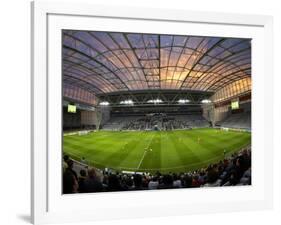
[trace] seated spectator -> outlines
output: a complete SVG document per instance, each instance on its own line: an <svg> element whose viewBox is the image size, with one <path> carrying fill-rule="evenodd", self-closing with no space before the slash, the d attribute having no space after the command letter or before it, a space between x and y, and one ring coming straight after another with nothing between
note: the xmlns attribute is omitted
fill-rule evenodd
<svg viewBox="0 0 281 225"><path fill-rule="evenodd" d="M82 169L81 171L80 169L80 175L78 179L79 189L77 190L81 193L85 193L86 192L85 187L85 181L87 177L86 176L86 171Z"/></svg>
<svg viewBox="0 0 281 225"><path fill-rule="evenodd" d="M132 186L134 185L133 178L132 176L128 176L125 181L125 185L127 190L133 190L134 187Z"/></svg>
<svg viewBox="0 0 281 225"><path fill-rule="evenodd" d="M237 185L239 181L237 173L234 169L232 172L231 170L230 176L228 180L223 186L233 186Z"/></svg>
<svg viewBox="0 0 281 225"><path fill-rule="evenodd" d="M240 180L239 184L242 185L251 185L251 168L249 168L249 169L245 171L241 179Z"/></svg>
<svg viewBox="0 0 281 225"><path fill-rule="evenodd" d="M108 179L108 183L107 190L110 191L122 191L123 189L120 183L119 178L117 175L113 174L109 175Z"/></svg>
<svg viewBox="0 0 281 225"><path fill-rule="evenodd" d="M201 172L199 174L198 180L201 186L202 185L205 183L206 177L205 171L201 170Z"/></svg>
<svg viewBox="0 0 281 225"><path fill-rule="evenodd" d="M134 174L133 178L134 182L134 190L143 190L142 183L142 176L139 174Z"/></svg>
<svg viewBox="0 0 281 225"><path fill-rule="evenodd" d="M68 167L67 162L69 160L69 156L68 155L64 155L63 160L63 171L64 173L67 167Z"/></svg>
<svg viewBox="0 0 281 225"><path fill-rule="evenodd" d="M212 169L208 171L207 176L207 183L203 186L206 187L215 187L220 186L221 181L222 180L218 179L218 172L213 169Z"/></svg>
<svg viewBox="0 0 281 225"><path fill-rule="evenodd" d="M148 184L150 180L150 177L148 175L144 174L141 176L143 177L142 182L142 187L146 189L148 188Z"/></svg>
<svg viewBox="0 0 281 225"><path fill-rule="evenodd" d="M173 177L173 187L176 188L181 188L182 187L182 183L181 180L180 180L178 175L174 174Z"/></svg>
<svg viewBox="0 0 281 225"><path fill-rule="evenodd" d="M173 177L169 174L167 175L163 175L162 183L159 185L159 189L162 189L173 188Z"/></svg>
<svg viewBox="0 0 281 225"><path fill-rule="evenodd" d="M242 177L245 170L245 166L244 162L245 164L243 157L240 156L240 157L235 158L234 161L234 165L231 171L232 173L233 169L236 173L237 179L241 179L241 177Z"/></svg>
<svg viewBox="0 0 281 225"><path fill-rule="evenodd" d="M155 175L152 179L152 180L149 181L148 185L148 189L151 190L157 189L159 185L159 182L156 176Z"/></svg>
<svg viewBox="0 0 281 225"><path fill-rule="evenodd" d="M192 177L190 175L186 174L183 179L184 183L184 187L189 188L192 186Z"/></svg>
<svg viewBox="0 0 281 225"><path fill-rule="evenodd" d="M199 177L200 176L197 175L193 176L193 177L191 186L194 187L200 187L201 183L200 185L199 178Z"/></svg>
<svg viewBox="0 0 281 225"><path fill-rule="evenodd" d="M102 184L105 190L106 188L107 190L108 184L108 176L109 176L106 172L103 176Z"/></svg>
<svg viewBox="0 0 281 225"><path fill-rule="evenodd" d="M66 168L64 173L63 174L63 193L65 194L76 193L78 190L78 181L76 172L72 169L73 167L73 161L69 159L67 162L67 168Z"/></svg>
<svg viewBox="0 0 281 225"><path fill-rule="evenodd" d="M96 172L94 168L93 168L89 170L88 171L88 176L85 180L84 182L84 186L85 192L89 193L90 192L98 192L103 191L103 187L102 184L96 175Z"/></svg>

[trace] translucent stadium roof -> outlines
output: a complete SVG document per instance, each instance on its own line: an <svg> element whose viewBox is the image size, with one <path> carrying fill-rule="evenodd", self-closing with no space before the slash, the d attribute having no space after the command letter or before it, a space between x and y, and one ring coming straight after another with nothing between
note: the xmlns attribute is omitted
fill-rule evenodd
<svg viewBox="0 0 281 225"><path fill-rule="evenodd" d="M251 40L247 39L231 38L205 37L149 34L140 34L107 32L75 31L63 30L63 81L64 87L78 87L97 95L115 92L149 90L182 90L205 91L214 92L235 81L251 76Z"/></svg>

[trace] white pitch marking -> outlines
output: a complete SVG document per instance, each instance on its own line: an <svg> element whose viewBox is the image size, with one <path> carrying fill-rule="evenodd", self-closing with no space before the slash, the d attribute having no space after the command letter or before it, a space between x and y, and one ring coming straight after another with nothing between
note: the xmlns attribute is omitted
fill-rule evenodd
<svg viewBox="0 0 281 225"><path fill-rule="evenodd" d="M139 169L146 154L147 153L146 150L145 150L141 159L137 168L138 169Z"/></svg>
<svg viewBox="0 0 281 225"><path fill-rule="evenodd" d="M137 169L139 169L142 163L142 161L143 161L148 149L148 148L152 141L155 135L155 133L151 138L146 148L145 149L145 150L139 163Z"/></svg>

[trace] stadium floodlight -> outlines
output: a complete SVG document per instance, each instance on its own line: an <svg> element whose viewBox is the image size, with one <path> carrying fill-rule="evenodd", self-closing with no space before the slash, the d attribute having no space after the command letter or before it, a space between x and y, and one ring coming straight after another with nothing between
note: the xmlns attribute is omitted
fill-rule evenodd
<svg viewBox="0 0 281 225"><path fill-rule="evenodd" d="M104 106L108 106L110 103L106 101L102 102L100 102L99 105Z"/></svg>
<svg viewBox="0 0 281 225"><path fill-rule="evenodd" d="M184 104L190 102L190 100L188 99L179 99L178 102L180 104Z"/></svg>
<svg viewBox="0 0 281 225"><path fill-rule="evenodd" d="M154 103L155 104L164 102L160 99L151 99L146 102L150 103Z"/></svg>
<svg viewBox="0 0 281 225"><path fill-rule="evenodd" d="M133 101L129 99L129 100L120 101L120 104L128 105L132 105L135 103Z"/></svg>
<svg viewBox="0 0 281 225"><path fill-rule="evenodd" d="M200 102L206 104L207 103L211 103L211 100L207 99L204 99Z"/></svg>

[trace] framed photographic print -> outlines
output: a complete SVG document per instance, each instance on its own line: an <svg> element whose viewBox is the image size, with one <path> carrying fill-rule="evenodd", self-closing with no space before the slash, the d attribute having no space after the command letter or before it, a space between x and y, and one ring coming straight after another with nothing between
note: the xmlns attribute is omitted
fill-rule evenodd
<svg viewBox="0 0 281 225"><path fill-rule="evenodd" d="M32 2L33 47L32 52L32 198L32 219L35 224L43 223L177 215L192 213L217 212L272 208L272 147L273 143L272 98L272 18L267 16L241 15L133 8L67 3L40 2Z"/></svg>

